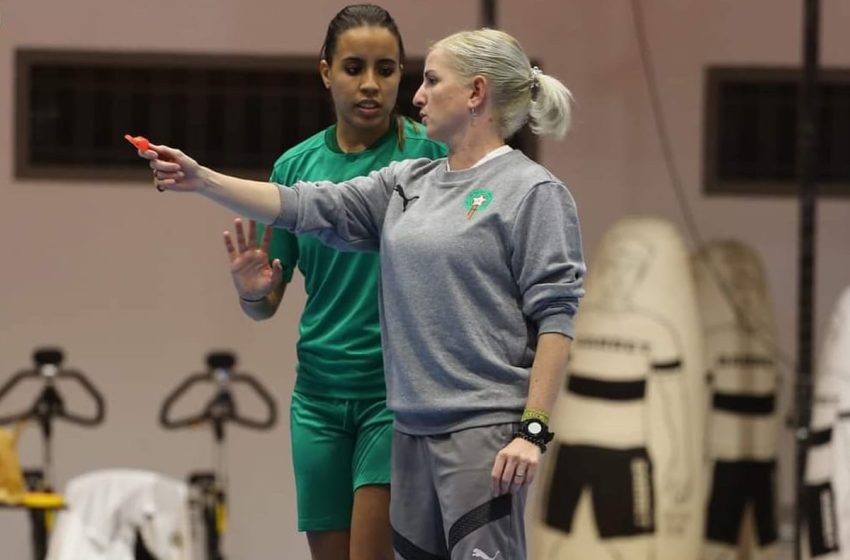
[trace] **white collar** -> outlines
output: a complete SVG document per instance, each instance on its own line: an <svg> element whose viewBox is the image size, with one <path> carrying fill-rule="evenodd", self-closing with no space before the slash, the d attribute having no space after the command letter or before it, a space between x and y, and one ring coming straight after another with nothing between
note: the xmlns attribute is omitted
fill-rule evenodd
<svg viewBox="0 0 850 560"><path fill-rule="evenodd" d="M473 168L481 165L487 161L513 150L512 146L506 145L501 146L492 150L486 154L470 167ZM451 172L451 169L447 158L446 162L447 164L447 170Z"/></svg>

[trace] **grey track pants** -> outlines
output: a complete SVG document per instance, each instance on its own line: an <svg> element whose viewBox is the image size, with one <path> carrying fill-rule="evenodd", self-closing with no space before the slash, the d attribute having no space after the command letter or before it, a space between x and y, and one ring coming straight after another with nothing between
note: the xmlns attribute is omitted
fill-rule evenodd
<svg viewBox="0 0 850 560"><path fill-rule="evenodd" d="M468 429L434 436L415 436L394 432L392 456L392 470L390 514L396 560L526 560L524 513L527 492L526 487L516 493L495 497L491 494L491 474L496 454L512 440L517 424L503 424Z"/></svg>

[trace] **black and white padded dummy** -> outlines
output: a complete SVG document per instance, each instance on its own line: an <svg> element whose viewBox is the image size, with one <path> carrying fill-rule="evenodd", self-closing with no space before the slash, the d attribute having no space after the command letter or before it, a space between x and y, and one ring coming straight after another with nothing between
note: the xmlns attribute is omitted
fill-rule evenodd
<svg viewBox="0 0 850 560"><path fill-rule="evenodd" d="M802 500L806 522L803 529L802 557L820 560L850 560L850 286L844 290L835 307L829 322L821 353L817 364L810 436L805 475L805 492Z"/></svg>
<svg viewBox="0 0 850 560"><path fill-rule="evenodd" d="M769 560L777 556L776 474L778 435L780 416L777 404L778 373L774 314L763 267L755 251L738 241L724 240L709 243L699 249L694 255L694 272L700 305L705 343L709 393L709 413L706 429L706 457L708 461L708 494L706 498L706 522L703 560Z"/></svg>
<svg viewBox="0 0 850 560"><path fill-rule="evenodd" d="M628 218L616 224L603 238L589 265L585 296L579 311L566 382L559 396L550 425L556 434L542 472L538 514L532 523L531 546L535 560L552 560L566 558L605 560L698 558L703 520L700 459L704 418L701 393L704 367L696 299L688 252L675 227L660 218Z"/></svg>

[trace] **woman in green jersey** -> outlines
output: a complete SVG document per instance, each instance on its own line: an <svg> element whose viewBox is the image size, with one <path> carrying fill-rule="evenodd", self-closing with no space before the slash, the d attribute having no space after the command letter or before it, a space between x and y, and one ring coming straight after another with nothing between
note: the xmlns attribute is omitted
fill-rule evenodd
<svg viewBox="0 0 850 560"><path fill-rule="evenodd" d="M296 265L304 277L307 298L300 324L297 373L291 406L291 441L297 494L299 531L306 531L313 560L379 560L392 557L389 521L389 493L392 428L392 414L387 410L378 311L378 255L374 253L343 253L327 247L311 235L296 236L280 229L265 229L258 249L256 224L235 221L235 239L225 232L231 271L243 311L256 320L268 319L277 312ZM337 122L285 152L275 163L270 180L283 184L322 180L339 182L383 168L392 161L445 155L445 147L426 138L423 127L394 113L404 57L401 34L389 13L375 5L355 5L344 8L331 20L321 53L320 74L333 100Z"/></svg>

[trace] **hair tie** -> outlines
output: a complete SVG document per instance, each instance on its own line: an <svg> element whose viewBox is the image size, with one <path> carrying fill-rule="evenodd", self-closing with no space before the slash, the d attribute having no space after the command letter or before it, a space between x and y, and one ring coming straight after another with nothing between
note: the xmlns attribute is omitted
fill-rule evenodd
<svg viewBox="0 0 850 560"><path fill-rule="evenodd" d="M531 76L530 87L532 95L532 99L536 99L537 94L539 90L540 84L539 77L544 72L536 65L531 67Z"/></svg>

